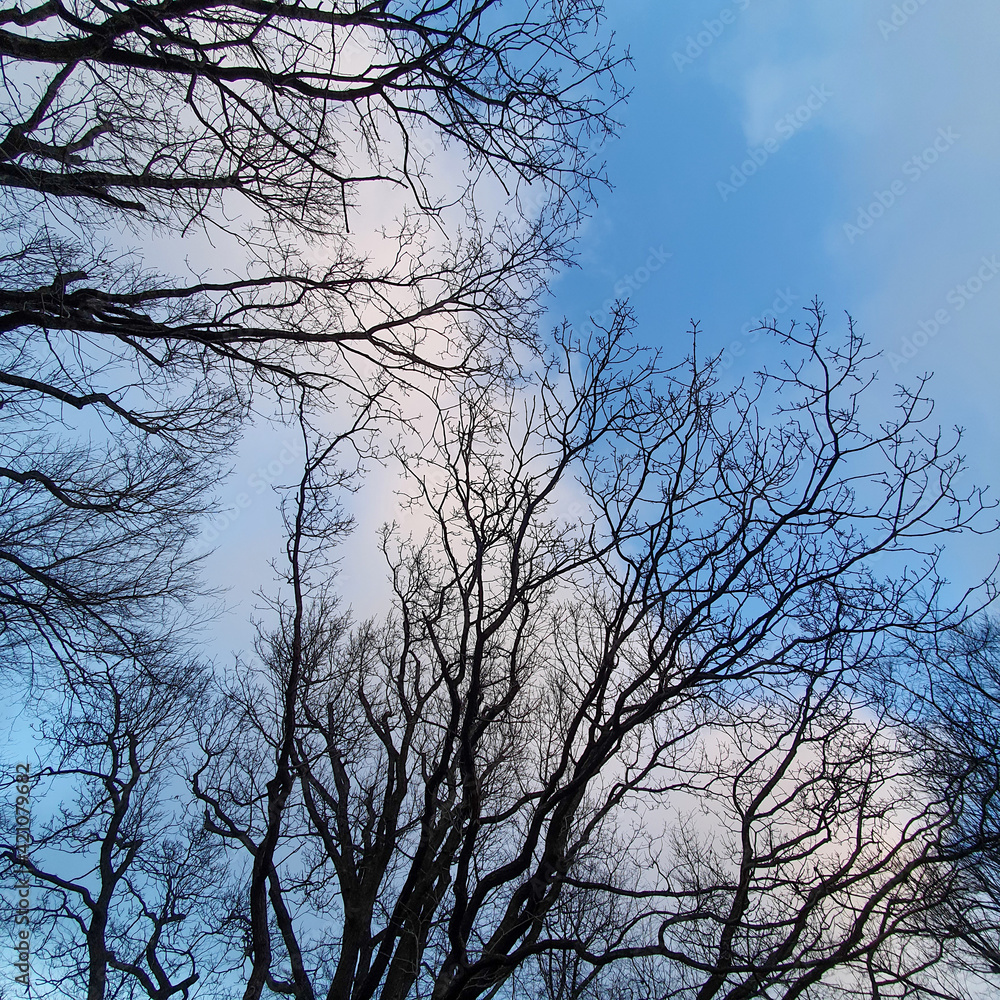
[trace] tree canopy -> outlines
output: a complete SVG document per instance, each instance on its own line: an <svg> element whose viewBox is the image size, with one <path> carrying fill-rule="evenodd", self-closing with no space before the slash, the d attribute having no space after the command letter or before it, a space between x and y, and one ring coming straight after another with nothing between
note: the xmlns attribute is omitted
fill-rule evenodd
<svg viewBox="0 0 1000 1000"><path fill-rule="evenodd" d="M588 141L609 132L619 91L613 72L621 59L592 33L601 11L595 3L523 4L512 17L494 1L421 4L169 3L50 3L0 12L0 51L4 75L0 181L6 215L0 269L3 537L0 607L21 650L132 641L136 623L185 590L183 549L254 400L287 400L291 388L314 390L314 404L399 416L389 387L413 372L500 375L508 365L508 345L534 342L539 295L551 268L566 259L574 225L603 175ZM400 211L375 230L358 202L401 193ZM481 192L489 181L500 191L497 211L487 212ZM454 161L446 178L428 169L435 152Z"/></svg>
<svg viewBox="0 0 1000 1000"><path fill-rule="evenodd" d="M990 500L964 480L958 440L935 429L925 383L899 389L893 418L871 420L872 357L852 319L832 326L817 300L802 320L771 327L783 365L727 388L720 359L700 354L696 324L684 359L649 350L623 302L603 327L538 333L547 278L571 258L573 234L603 178L598 141L613 130L622 57L602 34L600 4L579 0L365 2L51 0L0 12L4 115L0 183L7 210L0 267L0 610L5 664L35 738L32 760L8 761L0 854L5 875L28 887L31 990L42 996L446 1000L526 996L556 1000L971 996L997 976L995 631L975 616L994 597L992 580L952 589L941 571L941 544L958 532L991 530ZM303 458L282 503L284 533L252 654L211 654L197 628L207 602L192 542L246 426L267 416L295 429ZM370 551L391 585L386 607L363 619L337 578L337 546L352 525L345 493L359 481L358 454L375 454L396 472L400 509ZM3 903L16 927L20 896Z"/></svg>

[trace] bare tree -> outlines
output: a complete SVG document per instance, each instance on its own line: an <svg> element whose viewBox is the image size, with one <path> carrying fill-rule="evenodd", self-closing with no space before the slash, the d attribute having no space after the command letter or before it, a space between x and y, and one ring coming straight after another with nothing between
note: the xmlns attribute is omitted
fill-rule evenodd
<svg viewBox="0 0 1000 1000"><path fill-rule="evenodd" d="M963 728L954 701L935 702L938 770L871 685L888 660L964 626L977 589L951 600L936 567L940 540L983 523L980 494L960 491L955 448L930 429L924 386L900 394L897 420L866 431L860 412L868 359L855 328L831 344L818 303L808 324L780 335L790 361L752 386L722 393L710 358L669 366L631 344L627 311L586 345L563 329L553 355L514 390L506 378L514 345L534 347L540 293L603 173L585 143L612 128L617 57L593 35L601 5L585 0L503 7L495 0L305 4L255 0L46 3L0 12L5 128L0 145L6 240L1 259L0 613L16 664L58 663L33 685L52 812L30 859L5 843L7 872L28 872L43 890L37 914L47 986L104 997L218 995L457 1000L500 996L665 998L961 995L940 970L995 961L995 901L984 860L995 843L994 772L956 751L980 748L985 729ZM302 429L307 458L286 512L285 584L253 657L210 683L188 655L176 609L197 592L187 545L213 479L261 391ZM381 542L394 598L383 619L356 622L337 594L332 549L348 523L336 499L354 480L334 463L384 415L404 416L395 388L424 374L437 417L399 445L408 528L388 527ZM164 260L189 237L224 246L222 267ZM314 408L345 404L347 430L324 435ZM400 196L376 229L372 203ZM167 250L128 250L122 231Z"/></svg>
<svg viewBox="0 0 1000 1000"><path fill-rule="evenodd" d="M621 95L613 73L620 60L595 33L601 6L588 0L503 8L498 2L284 4L94 3L85 1L0 11L2 249L0 253L0 607L5 665L19 674L17 692L42 718L52 797L70 796L50 825L33 876L49 887L38 917L51 927L49 968L94 998L125 991L162 997L188 993L219 954L202 948L215 857L204 835L155 803L173 787L162 769L179 759L192 710L181 675L162 683L161 649L181 631L187 606L202 599L189 545L246 416L289 404L346 408L348 433L356 436L375 410L399 416L387 387L422 372L440 376L508 376L511 345L533 346L540 294L551 269L568 258L572 233L604 172L588 147L615 126L609 112Z"/></svg>
<svg viewBox="0 0 1000 1000"><path fill-rule="evenodd" d="M494 0L417 3L95 3L84 0L0 11L1 108L0 189L4 206L4 245L0 254L0 491L0 606L10 643L33 657L72 660L108 643L113 649L191 592L185 549L246 416L262 391L261 413L308 387L316 404L396 412L386 386L416 369L433 374L504 369L510 342L531 343L544 279L567 256L573 227L603 173L587 144L614 127L609 112L620 95L613 71L619 60L594 33L601 5L581 0L549 6L528 1L510 14ZM484 208L486 184L494 183L509 202L492 213ZM403 192L395 213L373 222L373 208ZM212 249L212 259L180 266L192 246ZM449 165L432 171L434 149Z"/></svg>
<svg viewBox="0 0 1000 1000"><path fill-rule="evenodd" d="M209 681L205 668L189 657L150 649L145 660L90 656L85 668L58 686L37 693L34 708L37 742L45 756L32 770L35 813L30 851L17 852L12 824L4 823L3 875L18 877L33 887L29 920L37 953L30 972L34 995L73 993L94 1000L108 996L186 997L205 972L221 972L225 919L220 893L229 877L219 851L190 810L182 765L193 744L193 728ZM5 777L16 772L12 761L4 760ZM210 982L200 995L215 995L217 990Z"/></svg>
<svg viewBox="0 0 1000 1000"><path fill-rule="evenodd" d="M566 255L566 236L602 173L582 141L610 128L602 82L618 97L609 50L591 36L601 5L584 0L552 5L530 2L502 17L497 0L447 0L443 3L339 3L329 6L275 3L171 3L46 5L4 13L0 38L8 121L0 178L13 215L4 300L6 334L43 329L138 351L157 362L221 358L284 378L298 371L308 344L338 345L347 355L368 353L380 364L446 366L449 342L459 366L484 333L529 339L540 278ZM93 251L107 241L63 235L106 220L153 225L180 235L203 226L239 232L252 259L247 273L227 280L168 278ZM352 242L350 221L358 190L367 187L410 193L384 265L373 266ZM477 195L483 175L497 178L511 196L523 199L532 183L545 189L529 220L503 215L492 230ZM457 152L456 173L435 194L426 149L443 140ZM428 227L447 223L455 207L461 227L435 250ZM325 352L314 376L330 378L337 358ZM243 229L228 219L240 209L251 213ZM303 254L303 240L320 241L320 253Z"/></svg>
<svg viewBox="0 0 1000 1000"><path fill-rule="evenodd" d="M876 997L928 989L939 954L921 922L953 857L951 804L916 787L913 755L867 692L874 669L906 636L936 634L965 619L964 598L947 606L936 570L938 540L980 522L979 494L956 492L960 461L925 425L931 408L920 391L901 395L899 419L868 434L859 420L866 356L852 325L843 343L829 343L818 304L809 325L783 335L800 360L748 390L720 393L709 361L667 368L629 344L624 314L600 340L579 346L568 336L527 397L493 387L464 395L404 462L416 532L387 531L383 544L396 596L386 619L352 625L313 563L322 534L308 487L321 465L307 466L290 523L288 598L277 628L263 635L258 669L243 668L203 728L204 761L194 780L211 830L250 859L243 918L248 944L245 998L272 992L301 997L467 1000L476 997L795 997L837 987ZM582 515L560 516L575 490ZM760 411L768 399L778 399L777 416Z"/></svg>
<svg viewBox="0 0 1000 1000"><path fill-rule="evenodd" d="M218 469L218 459L169 443L121 434L116 441L83 441L59 434L36 415L22 419L16 403L0 415L3 437L0 494L0 645L3 649L8 682L14 667L30 678L38 667L56 662L72 674L88 655L132 649L136 656L152 631L167 630L197 591L194 560L185 552L211 499L207 492Z"/></svg>
<svg viewBox="0 0 1000 1000"><path fill-rule="evenodd" d="M937 894L939 905L927 914L927 927L942 943L952 972L996 990L1000 968L1000 750L1000 668L997 621L985 615L957 629L913 643L892 664L890 689L900 726L922 761L919 776L929 793L948 803L953 819L948 840L955 863L943 874Z"/></svg>

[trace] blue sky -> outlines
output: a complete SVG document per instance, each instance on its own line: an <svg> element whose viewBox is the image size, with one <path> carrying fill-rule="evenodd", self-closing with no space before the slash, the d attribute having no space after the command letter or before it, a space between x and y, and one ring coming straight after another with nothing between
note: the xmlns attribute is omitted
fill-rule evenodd
<svg viewBox="0 0 1000 1000"><path fill-rule="evenodd" d="M621 116L625 128L605 152L614 188L581 233L580 266L555 282L554 311L581 322L618 291L629 295L643 341L684 352L690 318L701 322L700 350L726 352L724 360L734 378L776 360L776 344L746 335L755 318L769 313L787 321L816 294L825 302L832 327L849 311L872 346L883 351L873 407L889 404L897 383L932 371L937 421L966 428L965 451L974 481L1000 488L996 383L1000 369L1000 90L1000 6L984 0L729 0L675 4L657 0L613 0L608 23L634 58L633 93ZM654 251L671 255L659 269L645 267Z"/></svg>

